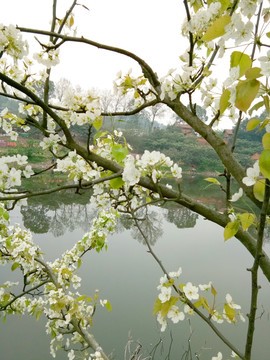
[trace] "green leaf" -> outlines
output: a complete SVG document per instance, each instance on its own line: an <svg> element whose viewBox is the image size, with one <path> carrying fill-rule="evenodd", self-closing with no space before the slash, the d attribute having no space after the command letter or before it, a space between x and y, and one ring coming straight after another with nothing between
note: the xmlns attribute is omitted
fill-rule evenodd
<svg viewBox="0 0 270 360"><path fill-rule="evenodd" d="M265 179L261 179L263 180L258 180L253 187L253 193L254 195L257 200L263 202L264 198L265 190Z"/></svg>
<svg viewBox="0 0 270 360"><path fill-rule="evenodd" d="M264 177L268 179L270 179L270 149L267 149L262 152L259 160L259 164L260 170Z"/></svg>
<svg viewBox="0 0 270 360"><path fill-rule="evenodd" d="M250 80L255 79L262 76L261 71L261 69L257 67L252 68L248 69L245 73L245 77Z"/></svg>
<svg viewBox="0 0 270 360"><path fill-rule="evenodd" d="M12 264L11 269L13 271L17 269L19 266L20 268L20 264L16 262Z"/></svg>
<svg viewBox="0 0 270 360"><path fill-rule="evenodd" d="M97 131L98 130L101 128L103 121L103 117L101 116L99 116L94 120L93 125Z"/></svg>
<svg viewBox="0 0 270 360"><path fill-rule="evenodd" d="M157 298L154 305L153 311L153 315L154 315L161 310L161 306L162 304L160 299L158 298Z"/></svg>
<svg viewBox="0 0 270 360"><path fill-rule="evenodd" d="M124 182L121 177L116 178L110 180L110 185L113 189L117 189L121 188L124 184Z"/></svg>
<svg viewBox="0 0 270 360"><path fill-rule="evenodd" d="M203 305L202 304L201 300L196 301L193 305L197 308L198 308Z"/></svg>
<svg viewBox="0 0 270 360"><path fill-rule="evenodd" d="M163 303L161 303L161 316L164 317L169 311L174 304L175 306L175 304L178 300L178 298L173 296L169 299L169 300Z"/></svg>
<svg viewBox="0 0 270 360"><path fill-rule="evenodd" d="M238 216L240 220L241 224L242 227L245 232L253 223L254 225L255 216L253 214L247 213L243 213Z"/></svg>
<svg viewBox="0 0 270 360"><path fill-rule="evenodd" d="M203 35L202 40L206 41L210 41L221 36L225 34L225 26L229 24L231 22L231 18L229 15L225 15L215 20L212 25L208 28L205 34Z"/></svg>
<svg viewBox="0 0 270 360"><path fill-rule="evenodd" d="M107 131L103 132L102 131L98 131L94 136L94 143L97 138L105 136L107 133Z"/></svg>
<svg viewBox="0 0 270 360"><path fill-rule="evenodd" d="M270 108L269 97L270 96L266 95L262 97L264 98L264 103L266 110L266 112L269 116Z"/></svg>
<svg viewBox="0 0 270 360"><path fill-rule="evenodd" d="M71 28L74 24L74 18L72 15L69 20L69 25Z"/></svg>
<svg viewBox="0 0 270 360"><path fill-rule="evenodd" d="M248 115L252 115L252 112L255 110L257 110L266 104L264 103L266 102L262 101L260 102L259 102L256 104L250 109L248 113L250 114Z"/></svg>
<svg viewBox="0 0 270 360"><path fill-rule="evenodd" d="M237 233L239 226L239 224L237 220L235 220L233 221L228 223L224 229L224 241L225 241L231 238Z"/></svg>
<svg viewBox="0 0 270 360"><path fill-rule="evenodd" d="M253 130L254 129L260 124L260 120L256 119L253 119L249 120L246 126L246 130L249 131Z"/></svg>
<svg viewBox="0 0 270 360"><path fill-rule="evenodd" d="M195 1L193 2L192 6L194 10L195 14L203 5L201 0L197 1L199 2Z"/></svg>
<svg viewBox="0 0 270 360"><path fill-rule="evenodd" d="M264 129L266 126L267 125L269 124L270 120L269 118L266 118L263 122L260 127L260 131Z"/></svg>
<svg viewBox="0 0 270 360"><path fill-rule="evenodd" d="M221 184L217 179L213 178L205 178L204 180L218 185L222 185Z"/></svg>
<svg viewBox="0 0 270 360"><path fill-rule="evenodd" d="M252 65L252 61L250 57L248 55L238 51L234 51L231 55L231 59L230 64L231 68L239 66L239 78L241 78Z"/></svg>
<svg viewBox="0 0 270 360"><path fill-rule="evenodd" d="M116 161L120 162L129 154L128 149L119 144L112 146L112 153Z"/></svg>
<svg viewBox="0 0 270 360"><path fill-rule="evenodd" d="M229 319L229 320L233 322L235 319L235 309L233 309L233 308L229 306L230 305L226 303L224 306L224 309L226 314Z"/></svg>
<svg viewBox="0 0 270 360"><path fill-rule="evenodd" d="M36 321L37 320L39 320L43 313L43 310L38 310L35 314Z"/></svg>
<svg viewBox="0 0 270 360"><path fill-rule="evenodd" d="M243 111L246 112L249 108L252 102L255 98L259 90L260 86L260 82L256 79L252 79L252 80L239 81L239 82L236 87L236 99L235 104L238 109Z"/></svg>
<svg viewBox="0 0 270 360"><path fill-rule="evenodd" d="M1 207L0 208L0 217L3 217L7 222L9 219L9 214L7 210Z"/></svg>
<svg viewBox="0 0 270 360"><path fill-rule="evenodd" d="M215 297L217 294L217 292L211 283L211 292Z"/></svg>
<svg viewBox="0 0 270 360"><path fill-rule="evenodd" d="M203 308L206 309L209 313L211 312L210 307L208 303L206 298L202 296L199 297Z"/></svg>
<svg viewBox="0 0 270 360"><path fill-rule="evenodd" d="M108 311L110 312L112 309L110 302L109 303L108 299L105 305Z"/></svg>
<svg viewBox="0 0 270 360"><path fill-rule="evenodd" d="M262 142L264 149L270 149L270 133L266 133L263 135Z"/></svg>
<svg viewBox="0 0 270 360"><path fill-rule="evenodd" d="M229 100L230 98L231 92L227 89L226 88L223 92L223 94L221 96L219 106L220 112L220 114L221 116L230 104Z"/></svg>

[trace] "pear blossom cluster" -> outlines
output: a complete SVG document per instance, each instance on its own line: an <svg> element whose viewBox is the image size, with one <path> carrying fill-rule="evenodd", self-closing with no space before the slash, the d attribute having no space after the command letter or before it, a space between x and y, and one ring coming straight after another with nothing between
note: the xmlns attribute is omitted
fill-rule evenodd
<svg viewBox="0 0 270 360"><path fill-rule="evenodd" d="M211 292L215 299L216 293L211 281L207 284L200 284L197 286L189 282L179 285L181 292L176 292L176 286L175 279L179 280L182 270L180 267L177 272L169 272L169 278L166 274L160 278L160 282L157 288L160 292L156 301L154 308L154 313L156 314L158 323L161 325L161 332L165 331L167 327L167 319L170 319L174 324L184 320L186 314L190 315L194 314L194 306L197 308L201 306L207 311L213 321L217 323L223 323L225 319L229 323L235 323L237 318L238 318L244 322L246 320L241 312L240 313L241 306L234 303L230 294L226 294L226 301L221 312L215 308L208 305L207 299L199 292ZM174 291L176 295L172 295ZM177 303L181 303L178 306Z"/></svg>
<svg viewBox="0 0 270 360"><path fill-rule="evenodd" d="M196 66L189 66L185 64L182 66L181 70L175 69L170 69L167 75L160 79L161 83L161 92L160 97L163 101L167 95L171 101L172 100L176 99L178 95L182 92L184 92L192 87L192 76L197 72Z"/></svg>
<svg viewBox="0 0 270 360"><path fill-rule="evenodd" d="M114 83L114 88L116 93L120 92L120 94L125 95L128 93L131 94L134 101L134 107L138 107L146 101L150 101L155 99L155 93L150 84L148 80L143 76L137 76L139 77L132 76L132 69L130 69L125 76L121 71L116 75L117 77Z"/></svg>
<svg viewBox="0 0 270 360"><path fill-rule="evenodd" d="M34 173L32 169L31 165L28 164L28 160L27 156L18 154L11 156L4 156L0 157L0 190L2 191L11 190L21 185L22 175L26 178L30 178Z"/></svg>
<svg viewBox="0 0 270 360"><path fill-rule="evenodd" d="M75 91L71 86L64 90L63 99L61 99L61 103L58 102L60 101L54 100L55 104L67 107L69 111L63 111L59 112L61 116L65 121L67 126L75 125L94 124L95 126L95 120L102 123L100 99L94 95L92 91L83 92L79 93Z"/></svg>
<svg viewBox="0 0 270 360"><path fill-rule="evenodd" d="M130 185L134 185L139 182L140 176L145 175L151 176L154 183L158 183L161 178L167 176L172 176L179 179L182 177L182 169L168 157L162 153L158 151L154 151L150 152L146 149L140 159L138 158L135 160L131 155L127 156L125 160L125 164L123 174L123 180ZM160 168L163 167L170 168L170 171L163 172Z"/></svg>
<svg viewBox="0 0 270 360"><path fill-rule="evenodd" d="M202 7L194 14L190 20L191 21L185 21L182 27L182 31L183 35L188 36L189 31L190 32L195 34L198 36L202 36L203 34L207 29L211 23L219 14L221 6L221 3L217 1L218 2L212 2L206 9Z"/></svg>
<svg viewBox="0 0 270 360"><path fill-rule="evenodd" d="M14 125L16 128L20 128L26 132L30 129L25 123L25 121L17 116L9 112L7 108L4 108L0 113L0 128L2 128L5 133L9 136L11 140L17 140L18 134L14 129Z"/></svg>
<svg viewBox="0 0 270 360"><path fill-rule="evenodd" d="M0 53L3 52L7 54L16 61L17 59L21 59L28 54L28 45L27 41L23 40L22 37L21 32L13 25L4 26L3 24L0 24Z"/></svg>
<svg viewBox="0 0 270 360"><path fill-rule="evenodd" d="M47 67L48 68L50 68L59 64L60 60L59 55L59 49L55 49L54 50L53 45L50 41L45 47L45 49L37 53L34 53L33 58L39 63ZM52 47L52 49L49 48Z"/></svg>
<svg viewBox="0 0 270 360"><path fill-rule="evenodd" d="M57 165L55 171L58 172L68 173L69 178L75 181L82 180L88 181L100 178L100 172L96 164L92 163L91 165L87 162L79 155L74 151L70 151L67 156L63 159L57 159ZM45 141L50 139L45 138ZM49 140L48 143L50 145Z"/></svg>

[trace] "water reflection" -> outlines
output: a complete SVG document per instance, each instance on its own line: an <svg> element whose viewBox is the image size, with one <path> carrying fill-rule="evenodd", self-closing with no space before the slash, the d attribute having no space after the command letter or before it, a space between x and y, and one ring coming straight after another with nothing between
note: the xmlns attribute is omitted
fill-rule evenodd
<svg viewBox="0 0 270 360"><path fill-rule="evenodd" d="M83 277L82 293L93 294L96 288L100 289L101 297L108 298L114 310L109 313L100 308L95 315L93 331L98 340L102 340L107 353L113 351L114 359L122 359L130 330L134 340L140 340L144 349L144 356L148 355L162 335L162 349L157 350L155 360L165 360L170 346L170 333L160 334L160 329L152 315L153 306L157 293L156 287L162 274L156 263L144 247L136 229L128 217L121 217L119 221L119 231L110 237L108 243L108 250L98 254L94 251L87 254L79 274ZM212 280L218 293L221 304L226 293L230 292L237 303L243 305L243 312L247 314L250 295L250 273L245 270L253 264L250 255L240 243L232 239L224 243L221 228L204 220L199 216L180 206L171 205L165 209L153 207L146 213L138 214L145 219L141 223L151 240L155 252L169 272L175 270L181 265L183 269L183 282L204 283ZM90 193L81 196L66 192L49 198L29 199L29 207L21 209L22 219L20 214L16 214L18 222L24 221L24 225L38 234L33 238L46 254L46 259L53 260L65 250L73 246L75 240L80 239L96 214L90 203ZM0 345L3 359L8 360L20 359L37 360L49 360L49 340L43 328L43 324L35 323L33 319L8 318L5 324L0 325L1 338ZM220 351L230 357L228 350L198 318L192 318L192 350L200 354L199 360L209 360ZM261 285L259 307L264 309L264 314L257 322L254 352L259 360L268 360L270 351L269 334L269 285L262 276L259 281ZM185 320L179 327L169 323L169 330L173 331L173 342L171 359L180 359L188 344L190 333L189 323ZM221 330L235 343L242 347L246 325L241 323L237 326L222 326ZM3 269L0 275L2 283L11 277L4 272L8 269ZM67 355L59 352L57 360L67 360ZM17 346L9 347L11 333ZM17 271L13 271L12 275L16 277Z"/></svg>
<svg viewBox="0 0 270 360"><path fill-rule="evenodd" d="M74 192L67 191L60 194L55 194L47 197L33 198L28 199L28 206L21 206L21 212L23 219L24 226L34 233L38 234L51 233L56 237L62 236L67 232L71 232L78 228L87 231L91 220L95 215L95 211L89 204L91 194L86 192L82 195L74 194Z"/></svg>
<svg viewBox="0 0 270 360"><path fill-rule="evenodd" d="M86 191L83 195L78 195L73 192L66 191L60 194L56 194L46 197L41 197L37 199L32 198L28 199L28 206L21 206L21 212L24 226L36 234L40 234L51 233L54 237L59 237L63 235L67 232L71 232L78 228L86 232L89 228L90 224L96 213L95 209L90 204L90 193ZM168 222L175 224L179 229L195 227L198 216L190 210L177 204L170 203L166 205L166 210L161 213L154 206L149 209L142 209L135 214L139 220L141 228L149 240L150 244L154 245L159 238L163 236L163 231L164 219ZM131 229L132 237L141 243L145 243L139 231L134 225L134 221L127 215L123 215L119 218L116 230L118 233Z"/></svg>

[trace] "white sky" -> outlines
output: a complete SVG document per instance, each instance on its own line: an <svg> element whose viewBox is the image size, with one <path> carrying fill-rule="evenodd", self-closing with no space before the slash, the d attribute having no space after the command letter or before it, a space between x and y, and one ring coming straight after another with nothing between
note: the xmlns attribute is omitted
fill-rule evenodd
<svg viewBox="0 0 270 360"><path fill-rule="evenodd" d="M95 41L114 46L121 47L132 52L141 57L161 76L166 74L169 69L180 65L179 55L184 51L188 44L183 44L184 40L181 34L181 25L184 14L184 7L182 1L176 0L81 0L91 11L86 10L82 7L76 7L75 14L75 23L78 28L78 34ZM84 44L76 44L66 43L61 50L61 63L51 71L54 80L63 77L69 78L74 85L80 84L85 89L96 87L101 88L110 88L118 70L126 71L130 68L139 69L134 62L119 54L113 54L107 51L96 49ZM49 30L52 10L52 0L8 0L1 3L0 10L0 23L7 24L11 23L21 26ZM58 15L61 19L73 0L58 0L59 6ZM39 39L45 39L39 35Z"/></svg>

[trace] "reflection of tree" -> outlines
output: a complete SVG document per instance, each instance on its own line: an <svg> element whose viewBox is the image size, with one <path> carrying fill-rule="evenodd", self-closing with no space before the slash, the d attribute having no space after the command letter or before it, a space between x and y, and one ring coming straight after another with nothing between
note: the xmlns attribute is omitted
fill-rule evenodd
<svg viewBox="0 0 270 360"><path fill-rule="evenodd" d="M32 232L37 233L46 233L49 231L50 227L50 217L47 215L46 210L42 205L33 206L29 205L31 206L22 206L21 209L21 213L23 217L23 220L25 228L30 229Z"/></svg>
<svg viewBox="0 0 270 360"><path fill-rule="evenodd" d="M141 210L136 213L136 218L138 219L141 229L151 245L154 245L159 237L163 236L162 221L162 216L161 212L151 211L147 211ZM125 229L131 229L131 233L133 238L144 244L146 243L143 238L138 229L134 226L134 222L129 215L125 215L127 216L122 215L119 221Z"/></svg>
<svg viewBox="0 0 270 360"><path fill-rule="evenodd" d="M67 231L71 232L78 228L88 232L91 220L96 216L96 211L89 204L91 193L86 193L79 195L67 191L47 197L31 198L28 199L28 206L21 206L21 213L23 217L24 226L35 233L46 233L51 232L56 238L62 235ZM152 207L148 209L142 209L136 213L136 217L139 218L140 226L151 245L154 245L158 238L162 236L162 220L163 216L168 221L175 224L179 228L189 228L195 226L198 215L183 207L179 206L171 208L171 204L167 204L168 209L164 209L160 211L156 208ZM117 232L122 232L126 230L131 230L132 236L140 242L145 243L138 229L134 226L134 222L129 215L122 215L119 219L117 228Z"/></svg>
<svg viewBox="0 0 270 360"><path fill-rule="evenodd" d="M170 222L170 223L174 223L179 229L186 228L191 228L195 226L196 225L196 221L198 217L198 214L194 213L190 210L184 207L180 206L174 206L173 208L169 208L167 212L165 215L166 220Z"/></svg>
<svg viewBox="0 0 270 360"><path fill-rule="evenodd" d="M94 211L89 204L90 193L86 193L82 195L75 195L74 192L66 192L59 194L55 194L50 197L40 197L39 199L29 198L27 207L21 206L21 213L23 217L24 226L35 233L44 233L51 232L56 237L63 235L67 231L74 231L77 227L87 232L91 220L95 215Z"/></svg>

